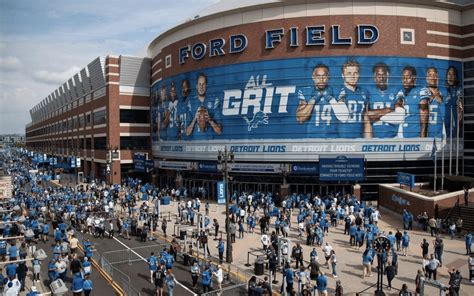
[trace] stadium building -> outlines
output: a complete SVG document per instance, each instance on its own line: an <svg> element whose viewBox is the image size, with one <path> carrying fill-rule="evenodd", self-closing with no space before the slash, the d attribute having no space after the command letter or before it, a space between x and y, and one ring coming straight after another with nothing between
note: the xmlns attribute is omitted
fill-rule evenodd
<svg viewBox="0 0 474 296"><path fill-rule="evenodd" d="M110 183L120 183L123 177L138 175L146 180L145 169L138 173L134 167L133 160L135 155L142 156L143 162L150 153L150 101L149 96L150 62L148 58L108 55L105 59L97 58L90 63L30 110L32 122L26 126L26 146L34 163L38 163L38 167L53 170L62 169L66 172L78 174L79 179L92 180L96 179Z"/></svg>
<svg viewBox="0 0 474 296"><path fill-rule="evenodd" d="M178 185L204 189L206 195L215 196L217 183L222 177L217 153L226 149L234 154L234 161L228 164L231 190L255 190L279 192L282 196L292 192L325 194L334 191L361 193L362 197L368 199L376 197L378 183L395 181L398 172L414 174L417 181L430 181L433 177L435 159L437 163L437 174L474 176L474 7L471 1L270 1L222 1L198 13L191 19L159 35L148 47L148 55L151 60L151 128L152 148L159 184L164 185Z"/></svg>

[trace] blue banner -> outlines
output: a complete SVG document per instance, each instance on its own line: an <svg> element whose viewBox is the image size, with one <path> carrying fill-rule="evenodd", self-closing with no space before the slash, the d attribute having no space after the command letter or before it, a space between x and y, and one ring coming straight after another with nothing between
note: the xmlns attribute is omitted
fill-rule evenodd
<svg viewBox="0 0 474 296"><path fill-rule="evenodd" d="M319 164L320 174L320 181L359 181L364 180L365 176L365 159L362 157L351 157L345 156L329 157L325 157L321 156Z"/></svg>
<svg viewBox="0 0 474 296"><path fill-rule="evenodd" d="M398 172L397 175L397 180L400 185L406 185L412 188L415 186L415 175L401 172Z"/></svg>
<svg viewBox="0 0 474 296"><path fill-rule="evenodd" d="M319 173L319 163L292 163L291 166L291 174L296 175L318 175Z"/></svg>
<svg viewBox="0 0 474 296"><path fill-rule="evenodd" d="M277 139L320 139L323 144L325 139L359 139L366 138L399 140L406 138L419 139L423 124L420 120L419 102L423 100L429 105L430 115L427 131L422 137L441 137L444 125L448 134L457 127L451 125L460 115L456 107L460 99L462 80L460 82L461 62L423 58L412 58L384 56L354 56L340 57L330 56L261 61L220 66L166 77L152 87L152 139L154 144L171 141ZM429 100L433 87L440 90L441 101ZM383 116L366 116L370 110L392 110ZM282 147L262 147L267 152L281 152ZM174 152L183 152L182 147L176 146L169 149L182 149ZM437 79L425 79L430 75ZM455 73L449 76L450 71ZM402 78L409 77L408 81ZM451 114L455 117L452 121Z"/></svg>
<svg viewBox="0 0 474 296"><path fill-rule="evenodd" d="M213 162L199 162L198 165L198 171L201 172L216 173L219 171L217 165L217 163Z"/></svg>
<svg viewBox="0 0 474 296"><path fill-rule="evenodd" d="M217 181L217 200L218 204L225 204L226 202L225 184L223 181L219 181L218 183Z"/></svg>
<svg viewBox="0 0 474 296"><path fill-rule="evenodd" d="M146 156L143 154L134 154L133 158L134 168L135 171L138 172L144 173L146 171L145 162Z"/></svg>

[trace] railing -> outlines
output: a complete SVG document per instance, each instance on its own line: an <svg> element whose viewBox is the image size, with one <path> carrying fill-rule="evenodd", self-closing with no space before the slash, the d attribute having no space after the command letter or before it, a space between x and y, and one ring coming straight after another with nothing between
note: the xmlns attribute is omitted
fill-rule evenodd
<svg viewBox="0 0 474 296"><path fill-rule="evenodd" d="M108 253L100 254L94 250L92 258L107 274L112 280L114 282L123 289L125 295L132 296L140 296L140 292L132 286L130 277L115 267L113 265L104 255ZM82 242L84 239L83 233L77 231L75 234L78 240ZM124 261L131 263L132 257L128 257L130 261ZM118 261L113 263L119 263Z"/></svg>

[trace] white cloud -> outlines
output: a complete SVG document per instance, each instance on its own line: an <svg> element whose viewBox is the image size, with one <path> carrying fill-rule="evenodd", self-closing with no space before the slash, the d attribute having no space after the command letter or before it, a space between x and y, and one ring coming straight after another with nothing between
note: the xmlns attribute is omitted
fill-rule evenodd
<svg viewBox="0 0 474 296"><path fill-rule="evenodd" d="M81 70L81 68L74 66L62 72L56 72L44 70L38 71L34 73L33 74L33 78L37 80L38 81L50 84L56 84L60 85L66 81Z"/></svg>
<svg viewBox="0 0 474 296"><path fill-rule="evenodd" d="M0 69L3 70L15 70L19 69L22 65L21 61L16 57L11 56L8 56L4 57L0 57Z"/></svg>

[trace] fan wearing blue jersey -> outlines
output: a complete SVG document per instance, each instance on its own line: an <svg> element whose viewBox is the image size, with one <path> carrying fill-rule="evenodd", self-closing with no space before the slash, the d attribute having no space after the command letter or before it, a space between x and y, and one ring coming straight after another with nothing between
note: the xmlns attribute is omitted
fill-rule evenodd
<svg viewBox="0 0 474 296"><path fill-rule="evenodd" d="M423 115L422 122L422 137L436 137L441 138L444 133L444 120L446 108L445 102L443 99L444 95L438 86L439 79L438 70L434 67L428 67L426 73L426 78L427 86L420 91L424 94L429 95L429 99L424 101L424 105L421 109Z"/></svg>
<svg viewBox="0 0 474 296"><path fill-rule="evenodd" d="M181 83L181 99L178 104L178 140L185 140L187 139L186 132L186 128L189 124L188 119L188 112L189 114L188 108L189 104L190 84L189 79L183 79Z"/></svg>
<svg viewBox="0 0 474 296"><path fill-rule="evenodd" d="M209 139L215 134L221 134L222 128L218 121L220 120L222 113L222 104L218 98L212 99L206 96L207 88L207 76L203 73L198 73L196 86L197 96L195 100L191 100L188 107L190 116L189 118L193 118L191 122L186 129L186 135L189 136L193 134L193 138ZM196 124L198 125L197 129L197 133L192 134Z"/></svg>
<svg viewBox="0 0 474 296"><path fill-rule="evenodd" d="M160 94L158 110L158 128L159 134L158 136L160 140L166 140L167 138L167 123L169 114L167 114L167 101L166 86L164 85L163 84L160 90Z"/></svg>
<svg viewBox="0 0 474 296"><path fill-rule="evenodd" d="M344 83L344 87L339 92L337 96L337 102L344 102L348 110L347 117L348 115L347 121L338 123L338 132L339 138L363 138L365 129L370 128L370 123L365 113L366 107L368 100L368 94L366 90L357 85L360 77L360 64L354 60L350 60L343 64L342 69L342 76Z"/></svg>
<svg viewBox="0 0 474 296"><path fill-rule="evenodd" d="M178 101L177 97L176 88L174 82L170 82L170 99L169 101L167 113L168 113L166 125L167 125L167 139L170 140L177 140L178 138L179 129L178 114Z"/></svg>
<svg viewBox="0 0 474 296"><path fill-rule="evenodd" d="M454 66L450 66L447 70L446 75L447 99L446 97L446 114L445 119L446 133L449 138L452 132L455 137L457 134L457 128L462 125L459 124L462 118L463 109L462 94L462 88L459 87L459 82L457 70Z"/></svg>
<svg viewBox="0 0 474 296"><path fill-rule="evenodd" d="M306 87L298 90L299 103L296 113L296 121L301 124L308 121L307 130L309 137L326 138L335 138L338 136L337 125L338 120L336 110L343 109L341 116L347 115L342 121L346 121L348 112L345 104L337 102L334 98L332 88L328 86L329 76L329 68L323 64L319 64L314 67L312 74L312 78L314 83L314 87Z"/></svg>
<svg viewBox="0 0 474 296"><path fill-rule="evenodd" d="M390 71L389 67L384 63L378 63L373 67L373 71L375 86L371 89L369 101L366 112L367 115L371 124L366 130L366 137L371 138L392 138L397 137L405 112L403 108L403 102L402 98L396 96L397 91L393 88L389 88L388 81L389 81Z"/></svg>

